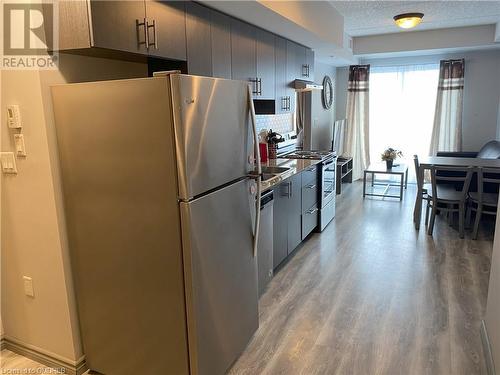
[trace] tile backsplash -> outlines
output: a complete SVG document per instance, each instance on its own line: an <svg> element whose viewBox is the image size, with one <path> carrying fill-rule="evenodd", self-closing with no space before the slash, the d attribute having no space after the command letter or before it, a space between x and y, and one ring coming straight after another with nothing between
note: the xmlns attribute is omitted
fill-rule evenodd
<svg viewBox="0 0 500 375"><path fill-rule="evenodd" d="M281 134L287 133L295 130L295 123L294 119L295 113L283 113L285 114L269 115L256 115L256 125L258 134L261 130L265 129L269 130L270 129Z"/></svg>

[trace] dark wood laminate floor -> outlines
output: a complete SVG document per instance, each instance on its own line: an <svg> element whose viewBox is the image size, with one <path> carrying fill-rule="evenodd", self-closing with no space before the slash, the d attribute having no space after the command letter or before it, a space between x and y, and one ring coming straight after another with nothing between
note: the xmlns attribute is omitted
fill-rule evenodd
<svg viewBox="0 0 500 375"><path fill-rule="evenodd" d="M297 251L294 257L276 275L260 302L260 327L245 351L232 368L230 374L422 374L437 375L486 374L479 330L481 319L485 310L493 233L492 223L486 224L477 241L459 239L457 231L441 219L437 220L433 237L429 237L423 229L416 231L411 223L415 191L414 185L409 186L402 203L396 200L361 199L362 185L358 182L346 188L338 200L337 217L322 234L314 234Z"/></svg>

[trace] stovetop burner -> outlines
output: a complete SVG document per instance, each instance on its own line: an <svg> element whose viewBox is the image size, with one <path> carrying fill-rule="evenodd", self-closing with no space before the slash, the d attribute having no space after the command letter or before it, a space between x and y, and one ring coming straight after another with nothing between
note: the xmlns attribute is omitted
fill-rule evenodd
<svg viewBox="0 0 500 375"><path fill-rule="evenodd" d="M295 159L306 159L321 160L326 159L330 157L334 157L337 153L330 151L312 151L300 150L296 150L282 156L281 155L282 158Z"/></svg>

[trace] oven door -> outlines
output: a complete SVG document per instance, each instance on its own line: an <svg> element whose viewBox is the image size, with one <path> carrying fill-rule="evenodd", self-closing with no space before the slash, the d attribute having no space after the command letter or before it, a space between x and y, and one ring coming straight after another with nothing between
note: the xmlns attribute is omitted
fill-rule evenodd
<svg viewBox="0 0 500 375"><path fill-rule="evenodd" d="M322 187L321 206L322 208L326 206L335 196L336 192L336 186L335 182L336 176L336 158L322 161L321 189Z"/></svg>

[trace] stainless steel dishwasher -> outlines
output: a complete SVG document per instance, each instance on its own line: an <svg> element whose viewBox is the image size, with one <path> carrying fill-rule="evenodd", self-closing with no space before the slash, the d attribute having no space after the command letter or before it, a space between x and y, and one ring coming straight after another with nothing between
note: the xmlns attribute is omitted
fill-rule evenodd
<svg viewBox="0 0 500 375"><path fill-rule="evenodd" d="M273 276L273 190L265 192L261 195L261 201L260 205L261 215L259 231L259 240L257 253L258 261L258 281L259 297L263 294L269 282Z"/></svg>

